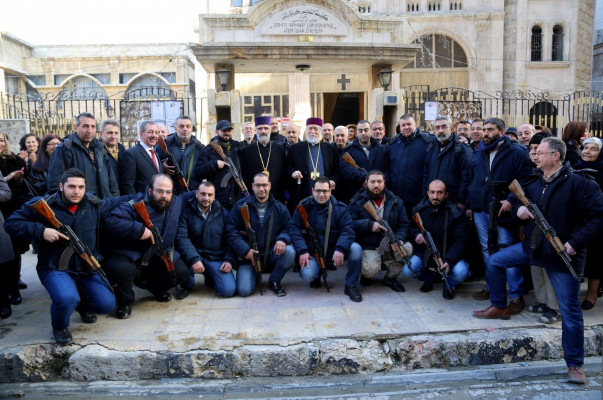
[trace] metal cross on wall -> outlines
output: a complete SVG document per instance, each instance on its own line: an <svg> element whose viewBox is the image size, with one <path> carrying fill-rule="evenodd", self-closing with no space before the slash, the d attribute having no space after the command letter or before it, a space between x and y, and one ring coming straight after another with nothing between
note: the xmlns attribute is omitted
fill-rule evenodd
<svg viewBox="0 0 603 400"><path fill-rule="evenodd" d="M352 82L351 81L351 80L346 78L346 74L342 74L340 79L337 79L337 83L341 84L341 88L342 90L346 90L347 88L347 84Z"/></svg>

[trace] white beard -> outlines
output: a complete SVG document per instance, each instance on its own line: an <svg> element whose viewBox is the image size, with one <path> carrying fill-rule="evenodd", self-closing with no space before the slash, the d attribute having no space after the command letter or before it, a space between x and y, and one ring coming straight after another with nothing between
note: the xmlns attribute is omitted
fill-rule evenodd
<svg viewBox="0 0 603 400"><path fill-rule="evenodd" d="M305 140L307 140L307 142L313 145L315 145L319 143L319 139L318 137L312 138L309 137Z"/></svg>
<svg viewBox="0 0 603 400"><path fill-rule="evenodd" d="M265 145L269 142L270 138L269 136L264 137L260 136L259 135L257 139L260 144Z"/></svg>

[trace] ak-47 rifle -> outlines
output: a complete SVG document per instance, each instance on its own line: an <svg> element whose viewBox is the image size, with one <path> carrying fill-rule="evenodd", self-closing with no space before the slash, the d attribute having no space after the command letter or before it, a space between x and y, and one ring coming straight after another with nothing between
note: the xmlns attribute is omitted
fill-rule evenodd
<svg viewBox="0 0 603 400"><path fill-rule="evenodd" d="M167 271L171 273L172 277L176 280L176 275L174 265L169 256L169 252L164 243L161 235L157 227L152 224L144 201L140 201L136 203L130 202L131 205L138 214L143 219L143 225L150 230L153 236L154 244L144 255L141 264L148 267L151 257L157 253L158 253L165 266Z"/></svg>
<svg viewBox="0 0 603 400"><path fill-rule="evenodd" d="M248 243L252 250L258 252L254 254L252 262L254 267L256 280L256 284L259 288L260 294L263 295L262 282L262 266L260 261L258 244L256 232L253 229L251 225L250 218L249 209L247 205L239 206L239 211L243 220L245 227L247 235ZM266 239L270 241L270 238Z"/></svg>
<svg viewBox="0 0 603 400"><path fill-rule="evenodd" d="M171 164L175 169L174 175L182 188L186 191L190 191L184 175L177 162L174 156L169 151L165 142L165 141L161 135L159 134L158 143L163 152L167 155L168 159L168 164Z"/></svg>
<svg viewBox="0 0 603 400"><path fill-rule="evenodd" d="M231 176L232 176L238 186L245 197L250 197L248 190L241 176L240 172L235 165L234 161L231 157L227 157L219 143L213 141L209 144L212 148L222 159L225 162L229 165L229 173L225 175L221 183L221 186L225 187L227 183Z"/></svg>
<svg viewBox="0 0 603 400"><path fill-rule="evenodd" d="M310 242L309 250L311 254L315 257L319 267L319 280L321 275L326 288L328 293L330 290L329 286L327 282L327 271L323 255L324 253L319 241L315 230L309 223L308 216L306 210L303 205L299 204L296 208L304 224L306 231L307 236Z"/></svg>
<svg viewBox="0 0 603 400"><path fill-rule="evenodd" d="M431 253L432 257L436 264L438 272L441 273L444 279L445 283L449 290L451 289L448 280L448 275L444 267L444 263L442 259L441 255L434 242L430 232L426 230L423 224L420 214L417 211L412 217L414 221L419 228L426 242L428 249Z"/></svg>
<svg viewBox="0 0 603 400"><path fill-rule="evenodd" d="M68 268L69 261L74 252L86 262L95 273L97 273L105 285L112 291L113 291L108 281L106 276L99 263L91 251L77 236L69 225L62 224L56 217L52 210L43 198L29 205L56 229L61 233L69 238L67 242L69 246L64 250L59 261L59 269L64 270Z"/></svg>
<svg viewBox="0 0 603 400"><path fill-rule="evenodd" d="M384 236L379 246L379 254L383 255L388 250L388 246L391 245L391 247L394 251L396 258L404 262L412 272L410 258L408 254L401 244L401 242L397 237L388 222L384 219L379 217L375 208L371 201L367 201L363 206L363 207L375 221L386 229Z"/></svg>
<svg viewBox="0 0 603 400"><path fill-rule="evenodd" d="M368 177L368 173L367 170L357 165L357 163L355 161L348 152L346 152L340 157L349 164L356 169L357 169L362 172Z"/></svg>
<svg viewBox="0 0 603 400"><path fill-rule="evenodd" d="M536 204L529 200L521 186L517 180L513 180L509 187L509 188L516 196L528 209L534 217L533 221L538 229L542 232L548 241L550 242L554 249L561 258L572 275L577 281L581 281L579 277L571 264L571 256L567 253L563 244L555 230L546 219Z"/></svg>

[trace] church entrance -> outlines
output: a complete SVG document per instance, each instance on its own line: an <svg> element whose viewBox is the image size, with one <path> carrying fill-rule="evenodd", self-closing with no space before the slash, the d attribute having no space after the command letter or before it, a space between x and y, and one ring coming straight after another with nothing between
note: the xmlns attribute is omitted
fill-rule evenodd
<svg viewBox="0 0 603 400"><path fill-rule="evenodd" d="M364 119L364 99L365 97L363 92L347 92L343 93L323 93L323 110L324 122L330 122L335 127L339 125L356 124L359 120Z"/></svg>

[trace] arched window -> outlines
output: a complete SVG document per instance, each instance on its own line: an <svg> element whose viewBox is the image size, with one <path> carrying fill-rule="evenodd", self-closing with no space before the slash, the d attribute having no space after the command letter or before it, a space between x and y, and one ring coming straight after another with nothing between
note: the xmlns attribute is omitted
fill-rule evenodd
<svg viewBox="0 0 603 400"><path fill-rule="evenodd" d="M77 76L66 81L60 91L59 100L92 100L107 99L108 97L104 89L95 81L89 77L85 76Z"/></svg>
<svg viewBox="0 0 603 400"><path fill-rule="evenodd" d="M556 25L553 27L552 46L552 58L551 56L552 61L563 61L563 41L564 37L563 28L561 25Z"/></svg>
<svg viewBox="0 0 603 400"><path fill-rule="evenodd" d="M535 26L532 28L531 43L531 61L542 61L542 28L539 26Z"/></svg>
<svg viewBox="0 0 603 400"><path fill-rule="evenodd" d="M175 95L169 85L163 80L154 75L146 74L135 79L129 86L124 96L124 100L142 99L146 98L155 99L175 99Z"/></svg>

